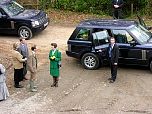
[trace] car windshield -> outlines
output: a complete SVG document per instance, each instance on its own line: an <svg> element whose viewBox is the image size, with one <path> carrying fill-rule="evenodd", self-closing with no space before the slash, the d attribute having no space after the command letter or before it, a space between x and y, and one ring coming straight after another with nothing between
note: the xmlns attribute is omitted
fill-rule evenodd
<svg viewBox="0 0 152 114"><path fill-rule="evenodd" d="M14 1L11 2L3 6L4 11L10 16L14 16L19 14L20 13L24 11L24 9L21 5Z"/></svg>
<svg viewBox="0 0 152 114"><path fill-rule="evenodd" d="M146 29L141 25L137 25L139 26L136 26L130 29L129 31L136 37L137 41L140 41L138 42L142 44L147 42L149 42L147 41L151 38L152 34Z"/></svg>

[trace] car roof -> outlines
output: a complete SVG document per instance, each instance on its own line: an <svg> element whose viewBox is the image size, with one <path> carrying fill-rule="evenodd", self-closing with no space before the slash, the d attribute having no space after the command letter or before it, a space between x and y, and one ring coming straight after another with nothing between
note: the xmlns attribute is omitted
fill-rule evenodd
<svg viewBox="0 0 152 114"><path fill-rule="evenodd" d="M76 27L80 27L95 28L109 28L109 29L113 28L120 29L121 28L122 29L126 29L134 26L138 24L138 22L133 20L118 19L117 20L113 19L94 19L92 20L87 20L80 22L78 26Z"/></svg>
<svg viewBox="0 0 152 114"><path fill-rule="evenodd" d="M4 4L11 2L13 0L0 0L0 6L2 6Z"/></svg>

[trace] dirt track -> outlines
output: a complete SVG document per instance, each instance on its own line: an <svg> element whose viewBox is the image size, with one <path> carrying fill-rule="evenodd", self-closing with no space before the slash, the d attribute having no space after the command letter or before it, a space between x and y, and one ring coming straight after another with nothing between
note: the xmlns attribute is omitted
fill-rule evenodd
<svg viewBox="0 0 152 114"><path fill-rule="evenodd" d="M74 29L74 27L58 26L54 26L50 25L46 30L41 33L37 35L32 39L28 41L28 44L35 43L38 45L39 68L37 77L38 93L33 93L29 92L28 87L28 82L23 82L25 87L22 89L15 89L11 83L14 81L12 79L13 75L11 69L7 74L9 81L7 81L11 96L5 101L0 103L0 114L63 114L152 114L152 75L147 68L141 68L119 67L118 73L118 77L115 83L109 84L107 80L110 75L110 71L108 67L104 67L97 70L85 70L78 61L72 58L67 57L65 53L66 47L66 42L70 35ZM51 88L52 79L49 75L49 66L48 55L51 42L57 42L59 45L59 49L63 52L62 62L61 75L58 88ZM9 52L12 42L18 41L16 37L0 36L1 48L4 44L7 47L4 52Z"/></svg>

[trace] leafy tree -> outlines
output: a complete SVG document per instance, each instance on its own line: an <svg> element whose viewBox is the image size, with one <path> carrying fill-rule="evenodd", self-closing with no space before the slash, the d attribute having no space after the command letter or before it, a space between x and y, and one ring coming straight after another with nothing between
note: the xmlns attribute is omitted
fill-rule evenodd
<svg viewBox="0 0 152 114"><path fill-rule="evenodd" d="M40 0L39 2L40 4L40 8L44 8L45 9L51 7L59 9L75 11L80 12L85 12L99 14L107 14L107 15L111 14L112 10L111 1L113 0ZM152 0L124 0L125 4L124 5L124 9L123 7L124 14L130 16L131 12L131 5L132 3L134 7L133 8L134 14L138 13L137 12L141 14L141 15L145 15L152 16Z"/></svg>

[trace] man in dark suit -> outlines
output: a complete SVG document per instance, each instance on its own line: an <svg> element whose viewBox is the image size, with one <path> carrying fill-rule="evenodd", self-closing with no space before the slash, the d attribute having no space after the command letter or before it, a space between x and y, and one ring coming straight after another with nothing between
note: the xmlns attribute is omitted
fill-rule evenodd
<svg viewBox="0 0 152 114"><path fill-rule="evenodd" d="M23 56L23 60L25 58L28 58L29 54L28 48L25 38L20 37L22 38L18 39L20 40L20 44L18 49L19 53ZM28 80L26 79L27 69L27 62L24 62L23 65L23 75L25 80Z"/></svg>
<svg viewBox="0 0 152 114"><path fill-rule="evenodd" d="M110 43L107 51L110 65L111 69L111 78L108 79L110 82L111 83L115 82L117 74L118 61L119 55L119 48L115 42L115 38L113 37L110 38Z"/></svg>
<svg viewBox="0 0 152 114"><path fill-rule="evenodd" d="M124 4L124 1L122 0L112 0L113 14L113 18L116 19L122 19L123 18L122 15L122 8Z"/></svg>

